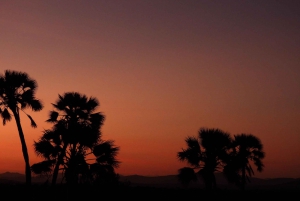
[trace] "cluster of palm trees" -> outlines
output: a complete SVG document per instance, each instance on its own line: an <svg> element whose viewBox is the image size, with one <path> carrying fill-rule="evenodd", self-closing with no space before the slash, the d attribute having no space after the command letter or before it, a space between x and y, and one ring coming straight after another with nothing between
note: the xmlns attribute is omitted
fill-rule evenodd
<svg viewBox="0 0 300 201"><path fill-rule="evenodd" d="M217 189L216 183L215 172L223 172L228 181L237 184L241 189L245 189L245 184L254 173L252 165L256 166L258 172L262 171L264 166L262 160L265 156L262 143L257 137L251 134L241 134L235 135L233 139L230 136L230 134L219 129L215 129L201 128L198 133L198 137L187 137L185 141L188 147L177 153L177 156L180 161L186 161L190 166L179 169L179 173L178 176L180 181L185 185L189 184L190 181L196 181L198 177L202 178L207 189Z"/></svg>
<svg viewBox="0 0 300 201"><path fill-rule="evenodd" d="M56 102L52 104L54 108L49 114L48 122L52 124L52 128L43 131L42 135L38 141L34 142L34 147L36 154L42 158L42 161L30 166L28 152L26 143L20 120L20 111L24 112L31 121L31 126L35 128L38 127L32 117L23 110L30 108L34 111L39 111L43 109L43 105L41 101L35 97L35 92L37 88L37 83L24 72L6 70L4 74L0 74L0 114L3 120L3 126L14 117L16 123L22 148L25 165L26 184L31 186L31 172L38 174L44 174L52 176L52 185L56 184L59 172L62 172L65 180L68 184L88 183L102 183L113 182L117 179L117 175L114 170L120 163L116 158L119 151L119 147L115 146L112 140L102 141L101 128L105 119L103 114L96 111L99 106L98 100L93 97L88 97L77 92L68 92L59 96ZM232 139L229 134L219 129L211 129L201 128L197 137L186 137L187 148L177 153L179 160L183 161L187 161L190 166L179 169L179 178L185 185L201 176L204 181L207 189L216 189L216 184L215 171L223 172L230 182L237 184L244 190L245 184L254 173L251 164L256 166L258 171L262 171L264 166L262 160L265 155L262 144L258 138L251 134L238 134Z"/></svg>
<svg viewBox="0 0 300 201"><path fill-rule="evenodd" d="M27 73L15 71L6 70L4 74L0 74L0 114L3 120L4 125L13 118L15 119L17 126L21 143L25 166L26 184L31 186L31 173L52 175L52 185L56 184L58 175L60 171L63 173L65 181L69 184L88 183L99 183L115 181L118 177L114 170L118 167L120 162L116 159L120 147L115 146L113 140L102 141L100 130L105 118L104 115L96 111L99 105L98 99L92 97L88 97L77 92L68 92L61 95L53 106L54 110L50 111L48 122L52 124L52 128L44 131L42 137L36 142L34 142L34 148L37 155L42 157L43 161L30 166L28 152L26 143L20 120L20 111L22 111L27 115L31 122L31 126L35 128L37 126L33 119L29 114L25 113L24 109L30 108L34 111L39 111L43 109L41 101L35 97L35 93L37 86L36 81L30 78Z"/></svg>

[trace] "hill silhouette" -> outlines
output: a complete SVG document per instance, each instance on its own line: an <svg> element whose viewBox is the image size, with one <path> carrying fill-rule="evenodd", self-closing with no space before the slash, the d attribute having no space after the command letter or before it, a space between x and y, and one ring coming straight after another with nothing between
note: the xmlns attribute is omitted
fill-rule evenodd
<svg viewBox="0 0 300 201"><path fill-rule="evenodd" d="M132 186L146 186L151 187L172 188L183 188L182 184L178 180L177 175L155 176L128 175L130 176L121 176L121 181L129 181ZM247 188L250 189L300 189L300 178L294 179L296 178L274 178L264 179L253 177L251 179L251 183L247 183ZM216 173L216 177L218 188L225 189L238 189L234 184L230 184L223 175L222 173ZM204 183L201 179L196 182L191 182L187 188L204 188Z"/></svg>
<svg viewBox="0 0 300 201"><path fill-rule="evenodd" d="M4 173L0 173L0 184L21 184L25 182L25 175L23 174L18 173L14 172L6 172ZM46 182L48 178L45 176L32 176L32 183L44 183ZM62 175L59 175L59 179L63 178L62 177Z"/></svg>

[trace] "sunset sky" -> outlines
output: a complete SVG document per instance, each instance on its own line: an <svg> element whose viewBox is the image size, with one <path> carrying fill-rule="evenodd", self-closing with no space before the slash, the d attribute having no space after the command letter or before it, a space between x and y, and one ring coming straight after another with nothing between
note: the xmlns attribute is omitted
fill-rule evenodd
<svg viewBox="0 0 300 201"><path fill-rule="evenodd" d="M104 140L111 139L121 148L118 158L122 163L116 172L124 175L137 174L151 176L177 174L178 169L187 165L177 160L177 152L186 147L184 139L188 136L196 136L201 127L221 129L231 134L250 133L261 139L266 153L264 172L254 174L259 178L282 177L300 177L300 1L296 0L167 0L53 0L49 1L33 0L0 0L0 73L7 69L25 72L39 84L36 95L44 104L44 109L39 112L26 111L34 118L38 126L34 130L25 114L20 115L28 148L31 165L42 160L34 154L33 142L41 137L43 130L51 128L51 124L45 122L52 107L59 94L74 91L97 98L100 103L99 109L106 117L102 130ZM15 121L11 121L4 126L0 123L0 173L8 171L24 173L25 166Z"/></svg>

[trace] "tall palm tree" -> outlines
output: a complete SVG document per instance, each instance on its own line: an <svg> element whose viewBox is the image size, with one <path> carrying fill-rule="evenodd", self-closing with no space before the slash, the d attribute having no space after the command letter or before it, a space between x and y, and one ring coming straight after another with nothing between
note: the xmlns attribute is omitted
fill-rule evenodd
<svg viewBox="0 0 300 201"><path fill-rule="evenodd" d="M6 69L5 73L0 75L0 113L3 120L3 125L5 125L7 121L9 121L14 117L17 127L22 147L22 150L25 163L26 184L29 185L31 184L31 173L30 168L29 157L24 135L21 124L20 117L20 111L22 111L27 115L31 122L31 126L35 128L37 126L32 117L23 111L25 108L30 108L34 111L38 111L42 110L43 106L40 100L36 99L35 94L37 87L36 81L30 78L27 73L7 70Z"/></svg>
<svg viewBox="0 0 300 201"><path fill-rule="evenodd" d="M259 138L251 134L238 134L240 135L235 135L232 144L232 151L228 162L224 169L224 172L230 182L233 182L240 186L244 191L246 182L250 182L250 178L254 173L251 163L255 165L258 172L262 171L264 166L261 160L266 156L263 150L263 146Z"/></svg>
<svg viewBox="0 0 300 201"><path fill-rule="evenodd" d="M57 178L60 166L67 166L68 171L65 172L69 181L77 175L76 169L79 160L84 161L79 158L84 156L85 158L86 150L93 150L96 145L98 145L101 140L101 134L100 129L104 120L104 116L99 112L95 112L99 104L98 100L92 97L88 98L84 95L77 92L67 92L63 96L59 95L59 99L53 105L56 111L50 111L50 117L47 121L55 124L50 133L47 131L40 140L41 141L35 143L35 147L37 154L41 154L47 161L54 160L55 162L55 166L53 172L52 185L55 185ZM46 146L49 151L42 149L46 149ZM44 155L44 153L52 153L48 154ZM39 166L35 165L33 168ZM56 152L53 150L59 150ZM45 144L48 145L41 146Z"/></svg>
<svg viewBox="0 0 300 201"><path fill-rule="evenodd" d="M192 137L187 137L185 141L188 147L177 154L179 160L183 161L187 161L191 167L185 167L180 169L178 175L180 180L187 184L191 180L195 180L196 178L193 174L201 175L205 183L207 189L216 189L216 181L214 173L217 171L222 171L224 164L223 159L224 161L228 154L228 149L231 143L231 139L229 134L219 129L211 129L201 128L198 133L198 138Z"/></svg>

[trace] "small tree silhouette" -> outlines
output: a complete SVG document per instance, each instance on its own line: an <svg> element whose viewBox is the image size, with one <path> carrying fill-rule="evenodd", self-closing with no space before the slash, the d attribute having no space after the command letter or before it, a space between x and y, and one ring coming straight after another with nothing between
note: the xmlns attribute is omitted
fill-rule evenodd
<svg viewBox="0 0 300 201"><path fill-rule="evenodd" d="M43 135L38 142L34 143L36 153L44 158L45 160L32 166L32 171L36 174L53 172L52 183L55 186L59 170L62 169L67 183L72 184L76 184L80 181L87 181L92 178L93 172L91 166L92 164L87 163L87 160L96 160L95 163L101 166L109 165L113 168L118 167L119 162L115 158L119 150L119 147L114 146L113 141L105 141L101 140L101 134L100 129L104 120L104 116L99 112L94 112L99 105L98 99L92 97L88 98L84 95L77 92L70 92L60 96L56 103L52 104L57 111L50 111L50 117L47 121L54 124L51 130L45 130ZM89 154L92 154L96 157L87 159Z"/></svg>
<svg viewBox="0 0 300 201"><path fill-rule="evenodd" d="M5 125L7 121L10 121L13 115L16 122L20 140L21 141L23 157L25 162L25 166L26 184L29 185L31 184L31 173L30 168L29 157L26 143L25 138L21 124L20 115L20 111L22 111L27 115L31 122L32 127L36 128L37 126L31 116L24 112L24 108L25 109L29 107L34 111L38 111L42 110L43 106L40 100L35 98L35 92L37 88L37 84L36 81L30 78L27 73L23 72L14 71L6 70L5 73L0 75L0 113L3 120L3 125Z"/></svg>
<svg viewBox="0 0 300 201"><path fill-rule="evenodd" d="M253 168L252 170L251 162L257 167L257 171L261 172L264 166L261 160L266 156L263 150L263 146L261 142L258 138L251 134L240 134L235 136L234 135L234 140L232 143L232 149L230 153L230 157L227 160L227 164L224 168L224 173L230 182L237 184L243 191L245 188L245 183L250 182L250 178L254 173Z"/></svg>
<svg viewBox="0 0 300 201"><path fill-rule="evenodd" d="M222 171L224 165L223 160L227 157L228 153L228 149L230 145L231 141L229 134L219 129L209 129L201 128L198 133L198 138L192 137L187 137L186 139L187 149L183 149L182 151L177 154L179 160L183 161L187 161L192 167L186 167L179 169L179 174L178 176L181 182L186 185L191 181L197 179L197 175L201 176L205 183L207 189L216 189L216 181L215 177L214 172L218 171Z"/></svg>

